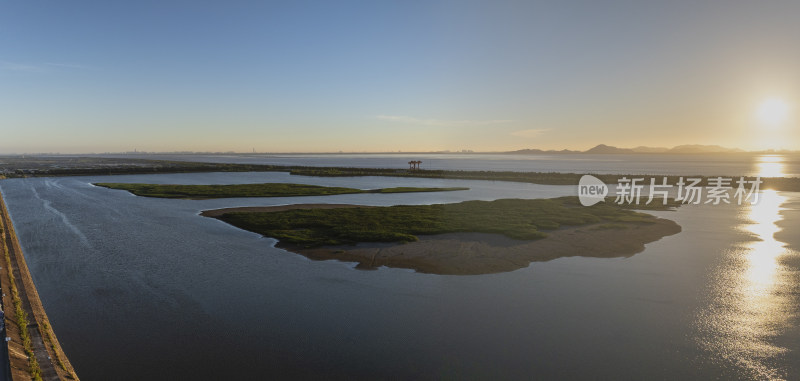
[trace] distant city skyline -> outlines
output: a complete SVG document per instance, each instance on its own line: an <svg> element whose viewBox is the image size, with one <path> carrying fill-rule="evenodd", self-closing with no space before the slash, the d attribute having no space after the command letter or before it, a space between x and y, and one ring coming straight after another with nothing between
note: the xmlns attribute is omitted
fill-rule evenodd
<svg viewBox="0 0 800 381"><path fill-rule="evenodd" d="M687 144L717 145L748 150L783 149L800 150L800 28L795 27L800 3L788 1L563 2L483 1L378 2L146 1L133 2L12 2L0 7L0 154L45 152L86 153L137 151L272 152L510 151L528 148L586 150L600 143L627 148L639 146L670 147Z"/></svg>

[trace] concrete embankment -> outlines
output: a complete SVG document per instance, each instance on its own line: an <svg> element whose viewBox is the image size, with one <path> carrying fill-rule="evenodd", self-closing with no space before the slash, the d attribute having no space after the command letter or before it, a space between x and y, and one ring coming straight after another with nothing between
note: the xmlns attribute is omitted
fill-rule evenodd
<svg viewBox="0 0 800 381"><path fill-rule="evenodd" d="M8 350L8 362L12 380L78 380L77 375L62 349L51 326L34 284L12 224L11 219L1 194L0 195L0 228L2 240L0 251L3 257L0 261L0 284L3 294L2 298Z"/></svg>

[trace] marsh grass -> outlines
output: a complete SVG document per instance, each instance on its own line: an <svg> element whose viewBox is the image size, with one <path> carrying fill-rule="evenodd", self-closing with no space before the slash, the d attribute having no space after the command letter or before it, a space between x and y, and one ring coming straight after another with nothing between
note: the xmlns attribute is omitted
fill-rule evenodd
<svg viewBox="0 0 800 381"><path fill-rule="evenodd" d="M576 226L599 223L614 224L652 223L656 217L634 211L612 204L603 203L588 207L581 206L576 197L563 197L552 199L504 199L492 201L468 201L451 204L417 205L402 205L386 207L324 209L297 209L275 212L236 212L226 213L217 218L240 228L278 239L285 243L309 247L332 245L354 244L360 242L412 242L418 240L418 235L427 235L462 232L494 233L521 240L533 240L547 237L546 231L558 229L565 226Z"/></svg>
<svg viewBox="0 0 800 381"><path fill-rule="evenodd" d="M232 198L247 197L281 197L314 196L366 193L397 193L450 191L467 190L470 188L457 187L441 188L419 187L407 187L385 188L369 190L341 187L331 187L302 184L280 183L246 184L220 185L177 185L118 183L96 183L95 185L112 189L126 190L138 196L164 198L191 199Z"/></svg>
<svg viewBox="0 0 800 381"><path fill-rule="evenodd" d="M293 175L328 177L377 176L429 178L479 180L521 182L550 185L577 185L583 174L577 173L543 172L487 171L449 170L430 170L422 169L416 170L381 168L350 168L328 167L293 167L288 170ZM642 184L649 184L651 178L660 184L663 179L667 178L667 184L676 184L681 177L690 177L702 179L702 184L708 184L708 180L717 176L703 176L687 174L686 176L667 176L648 174L629 174L625 175L607 174L592 174L606 184L617 184L620 178L644 178ZM769 189L787 191L800 191L800 178L794 177L771 177L762 179L761 189ZM725 178L732 178L735 187L736 176L721 176ZM749 181L756 180L752 175L744 178Z"/></svg>
<svg viewBox="0 0 800 381"><path fill-rule="evenodd" d="M3 230L2 236L3 245L3 251L8 277L10 284L10 292L14 309L16 323L19 328L21 341L22 341L24 351L28 358L29 371L32 379L37 381L42 380L41 375L41 369L34 352L28 327L28 316L22 307L22 303L16 283L11 262L10 255L6 241L6 235ZM3 222L0 220L0 229L4 230Z"/></svg>

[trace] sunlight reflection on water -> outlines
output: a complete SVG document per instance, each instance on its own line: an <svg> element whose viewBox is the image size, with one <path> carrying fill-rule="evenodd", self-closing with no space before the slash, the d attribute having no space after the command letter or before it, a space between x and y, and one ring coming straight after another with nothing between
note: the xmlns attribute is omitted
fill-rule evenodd
<svg viewBox="0 0 800 381"><path fill-rule="evenodd" d="M793 326L798 306L791 290L796 288L793 271L782 263L782 259L797 253L787 248L785 243L775 239L774 235L782 229L775 224L782 219L781 212L787 199L775 191L765 190L756 205L744 205L739 217L742 221L741 230L751 234L756 241L747 241L733 248L727 257L728 261L721 266L713 282L712 299L708 309L703 313L700 324L705 332L701 345L728 364L741 369L750 377L777 380L786 378L786 371L775 365L776 359L789 349L775 343L774 339L787 329Z"/></svg>
<svg viewBox="0 0 800 381"><path fill-rule="evenodd" d="M757 175L763 177L782 177L786 175L784 165L785 158L780 155L764 155L757 158L755 163Z"/></svg>

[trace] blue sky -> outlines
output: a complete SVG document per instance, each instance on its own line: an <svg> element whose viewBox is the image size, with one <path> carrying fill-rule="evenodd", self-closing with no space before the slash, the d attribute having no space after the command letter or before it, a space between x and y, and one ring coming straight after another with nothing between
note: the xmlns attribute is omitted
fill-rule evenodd
<svg viewBox="0 0 800 381"><path fill-rule="evenodd" d="M800 98L800 52L799 3L787 1L650 2L632 1L350 1L164 1L120 2L84 1L0 1L0 153L41 152L176 151L287 151L506 150L525 148L585 149L597 144L667 146L696 143L758 148L800 148L795 106ZM763 126L753 116L759 103L768 98L784 99L791 111L780 126Z"/></svg>

